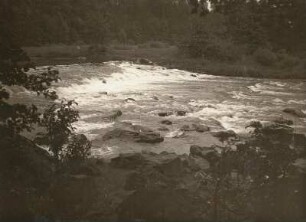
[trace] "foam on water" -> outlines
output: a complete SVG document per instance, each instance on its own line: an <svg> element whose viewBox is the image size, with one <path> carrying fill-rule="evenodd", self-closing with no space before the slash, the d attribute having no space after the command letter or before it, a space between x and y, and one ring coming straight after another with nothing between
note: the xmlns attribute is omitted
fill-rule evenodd
<svg viewBox="0 0 306 222"><path fill-rule="evenodd" d="M285 86L285 84L281 84L277 83L273 84L266 84L258 83L252 86L248 86L249 89L253 92L259 93L265 95L270 95L274 96L277 95L281 95L290 96L294 94L286 92L282 91L284 90L283 86Z"/></svg>
<svg viewBox="0 0 306 222"><path fill-rule="evenodd" d="M171 83L187 81L194 81L195 77L191 76L191 73L174 69L170 70L157 66L151 66L135 65L125 62L117 64L120 69L122 71L113 73L107 77L101 73L97 72L95 77L89 78L83 78L82 83L74 83L69 86L59 87L57 91L60 97L64 97L76 99L81 104L91 103L97 99L101 94L108 98L105 94L115 94L119 96L123 94L140 92L155 89L153 90L158 90L159 86L166 83ZM207 78L213 78L208 75L203 75ZM112 65L116 64L112 62Z"/></svg>
<svg viewBox="0 0 306 222"><path fill-rule="evenodd" d="M80 120L74 124L74 127L76 127L78 133L86 133L93 130L99 129L103 129L111 127L114 125L114 122L108 123L97 123L87 122L81 119L82 120Z"/></svg>
<svg viewBox="0 0 306 222"><path fill-rule="evenodd" d="M190 138L179 130L184 124L200 123L210 126L212 130L220 130L220 127L242 133L246 132L245 126L250 122L256 120L269 121L283 116L282 110L290 105L290 107L301 109L306 106L305 93L303 88L306 84L299 82L265 80L244 78L222 77L200 74L174 69L168 69L158 66L137 65L127 62L110 62L98 65L86 65L58 66L59 70L64 76L63 81L55 88L61 98L75 99L79 104L79 109L81 113L81 120L75 125L79 132L83 133L98 141L95 145L95 152L100 152L111 155L127 144L108 144L100 143L98 139L101 133L112 127L118 122L127 122L147 126L156 130L162 126L160 122L163 118L158 116L158 112L172 112L172 116L163 117L172 121L173 125L167 127L171 130L162 134L167 142L153 146L158 150L162 150L166 147L174 151L179 144L186 144L184 149L188 149L187 143L196 140ZM118 120L103 118L112 114L116 110L121 110L123 114ZM305 120L297 120L296 124L302 132L306 132ZM175 111L187 111L186 116L177 116ZM129 152L133 146L125 149Z"/></svg>
<svg viewBox="0 0 306 222"><path fill-rule="evenodd" d="M306 105L306 100L290 100L289 99L288 104L295 104Z"/></svg>

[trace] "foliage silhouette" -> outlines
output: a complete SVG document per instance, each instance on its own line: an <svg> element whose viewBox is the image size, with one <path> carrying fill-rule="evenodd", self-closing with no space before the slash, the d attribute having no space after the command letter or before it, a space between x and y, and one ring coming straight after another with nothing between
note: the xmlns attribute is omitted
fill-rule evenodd
<svg viewBox="0 0 306 222"><path fill-rule="evenodd" d="M58 71L49 68L45 71L41 72L35 71L35 67L24 51L17 47L9 44L0 44L0 125L7 128L12 135L19 134L24 130L31 131L38 126L46 128L46 133L37 137L36 141L46 140L50 150L58 161L64 148L69 142L70 137L76 138L72 124L78 120L79 116L78 111L74 109L73 105L78 105L73 101L67 101L55 102L41 114L38 107L34 105L18 104L14 104L10 99L9 88L13 86L20 86L27 90L37 93L38 96L42 95L47 99L55 101L58 97L55 91L50 89L51 84L60 80ZM71 140L73 145L69 146L69 151L75 157L80 154L80 158L84 158L83 149L88 153L90 146L88 141L83 144L75 143L75 140ZM80 149L78 152L72 149Z"/></svg>

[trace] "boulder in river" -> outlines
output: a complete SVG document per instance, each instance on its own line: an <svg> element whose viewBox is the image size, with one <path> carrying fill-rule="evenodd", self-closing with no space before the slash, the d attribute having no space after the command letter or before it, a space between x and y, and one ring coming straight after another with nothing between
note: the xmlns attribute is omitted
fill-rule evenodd
<svg viewBox="0 0 306 222"><path fill-rule="evenodd" d="M187 112L182 110L181 111L177 111L176 114L179 116L185 116Z"/></svg>
<svg viewBox="0 0 306 222"><path fill-rule="evenodd" d="M192 145L190 148L190 156L196 157L200 157L205 158L208 153L213 152L214 152L214 149L210 147L203 147L196 145Z"/></svg>
<svg viewBox="0 0 306 222"><path fill-rule="evenodd" d="M160 112L159 111L158 116L162 117L166 117L171 115L174 113L170 112Z"/></svg>
<svg viewBox="0 0 306 222"><path fill-rule="evenodd" d="M135 125L131 124L130 127L132 129L135 131L140 132L145 132L150 133L148 132L153 132L153 130L148 127L143 126L139 125Z"/></svg>
<svg viewBox="0 0 306 222"><path fill-rule="evenodd" d="M172 125L172 122L169 120L164 120L160 122L163 124L168 125Z"/></svg>
<svg viewBox="0 0 306 222"><path fill-rule="evenodd" d="M166 127L161 127L157 129L160 131L168 131L170 130Z"/></svg>
<svg viewBox="0 0 306 222"><path fill-rule="evenodd" d="M212 134L213 136L219 138L221 142L225 141L230 138L236 138L237 136L237 134L232 130L225 130L227 131L223 131L213 132Z"/></svg>
<svg viewBox="0 0 306 222"><path fill-rule="evenodd" d="M302 112L303 111L298 109L292 108L287 108L282 111L284 112L300 118L305 118L306 116L306 114Z"/></svg>
<svg viewBox="0 0 306 222"><path fill-rule="evenodd" d="M275 135L276 136L290 136L291 138L291 135L294 131L295 130L291 127L286 125L273 123L268 124L264 125L263 129L262 127L262 133L263 131L264 135L269 136Z"/></svg>
<svg viewBox="0 0 306 222"><path fill-rule="evenodd" d="M154 63L148 59L142 58L138 58L136 61L136 63L143 65L154 65Z"/></svg>
<svg viewBox="0 0 306 222"><path fill-rule="evenodd" d="M144 133L140 133L139 135L139 139L136 140L136 142L143 143L159 143L164 141L164 138L158 133L151 132L148 132Z"/></svg>
<svg viewBox="0 0 306 222"><path fill-rule="evenodd" d="M209 162L210 166L215 166L215 165L220 158L220 157L219 153L215 150L213 151L207 152L205 155L205 159Z"/></svg>
<svg viewBox="0 0 306 222"><path fill-rule="evenodd" d="M280 118L278 118L273 121L274 123L281 124L289 125L293 125L293 121L291 120L286 119L282 117Z"/></svg>
<svg viewBox="0 0 306 222"><path fill-rule="evenodd" d="M136 100L132 98L129 98L125 99L125 102L136 102Z"/></svg>
<svg viewBox="0 0 306 222"><path fill-rule="evenodd" d="M103 137L104 140L117 139L127 139L140 143L159 143L164 141L164 138L158 133L148 128L140 126L133 126L128 129L126 129L116 128L111 131L107 132Z"/></svg>
<svg viewBox="0 0 306 222"><path fill-rule="evenodd" d="M195 124L197 123L190 125L183 125L181 128L182 131L194 131L202 133L205 132L209 131L211 129L208 126L200 124Z"/></svg>
<svg viewBox="0 0 306 222"><path fill-rule="evenodd" d="M189 125L184 125L181 127L181 131L194 131L194 128Z"/></svg>
<svg viewBox="0 0 306 222"><path fill-rule="evenodd" d="M119 117L123 115L121 114L123 114L121 110L118 110L114 111L114 113L107 117L108 119L113 120L117 119Z"/></svg>
<svg viewBox="0 0 306 222"><path fill-rule="evenodd" d="M211 129L207 126L199 124L193 124L192 126L194 127L195 131L199 132L203 133L201 132L206 132L210 130Z"/></svg>
<svg viewBox="0 0 306 222"><path fill-rule="evenodd" d="M157 101L160 99L156 96L154 96L151 98Z"/></svg>

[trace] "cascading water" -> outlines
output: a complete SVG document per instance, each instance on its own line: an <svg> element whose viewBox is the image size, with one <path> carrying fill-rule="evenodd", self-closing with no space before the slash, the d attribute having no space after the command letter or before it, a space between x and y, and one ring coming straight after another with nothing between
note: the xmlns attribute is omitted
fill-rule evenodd
<svg viewBox="0 0 306 222"><path fill-rule="evenodd" d="M232 77L220 77L154 66L138 65L126 62L108 62L96 65L90 64L59 66L55 67L61 72L62 81L55 88L61 98L73 99L78 102L81 118L79 122L75 125L78 132L86 134L93 142L96 152L103 155L109 152L120 152L124 150L133 150L148 149L152 151L161 151L165 150L180 153L188 152L189 146L196 143L201 143L202 134L191 134L176 138L177 133L182 126L194 122L207 125L213 130L231 129L239 133L246 133L245 126L252 120L269 121L282 117L288 118L294 121L294 127L297 132L306 133L305 118L296 118L282 112L283 108L292 107L306 112L306 82L295 80L282 81ZM154 130L160 129L163 118L169 120L174 123L168 127L170 132L161 132L166 139L165 142L156 145L146 144L139 145L122 143L108 144L103 141L101 136L118 122L128 122L149 127ZM185 116L172 115L164 118L158 116L159 112L175 112L177 111L187 111ZM115 121L105 118L116 110L121 110L123 115ZM24 92L18 96L26 97Z"/></svg>

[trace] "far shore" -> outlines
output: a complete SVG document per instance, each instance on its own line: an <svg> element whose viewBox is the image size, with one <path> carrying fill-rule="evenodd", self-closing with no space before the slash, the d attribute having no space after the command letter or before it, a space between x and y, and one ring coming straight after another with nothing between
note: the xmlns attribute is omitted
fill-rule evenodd
<svg viewBox="0 0 306 222"><path fill-rule="evenodd" d="M256 78L285 79L306 79L306 74L299 71L292 72L292 70L282 69L275 67L265 67L246 60L244 64L232 62L226 62L214 61L202 58L190 58L185 55L175 46L164 43L157 44L145 43L140 45L115 44L111 44L107 46L101 46L97 45L93 46L85 45L53 45L29 47L24 47L24 49L32 59L36 66L42 66L65 65L81 63L99 63L109 61L126 61L135 62L141 58L147 59L158 65L168 68L174 68L198 73L202 73L219 76L251 77Z"/></svg>

